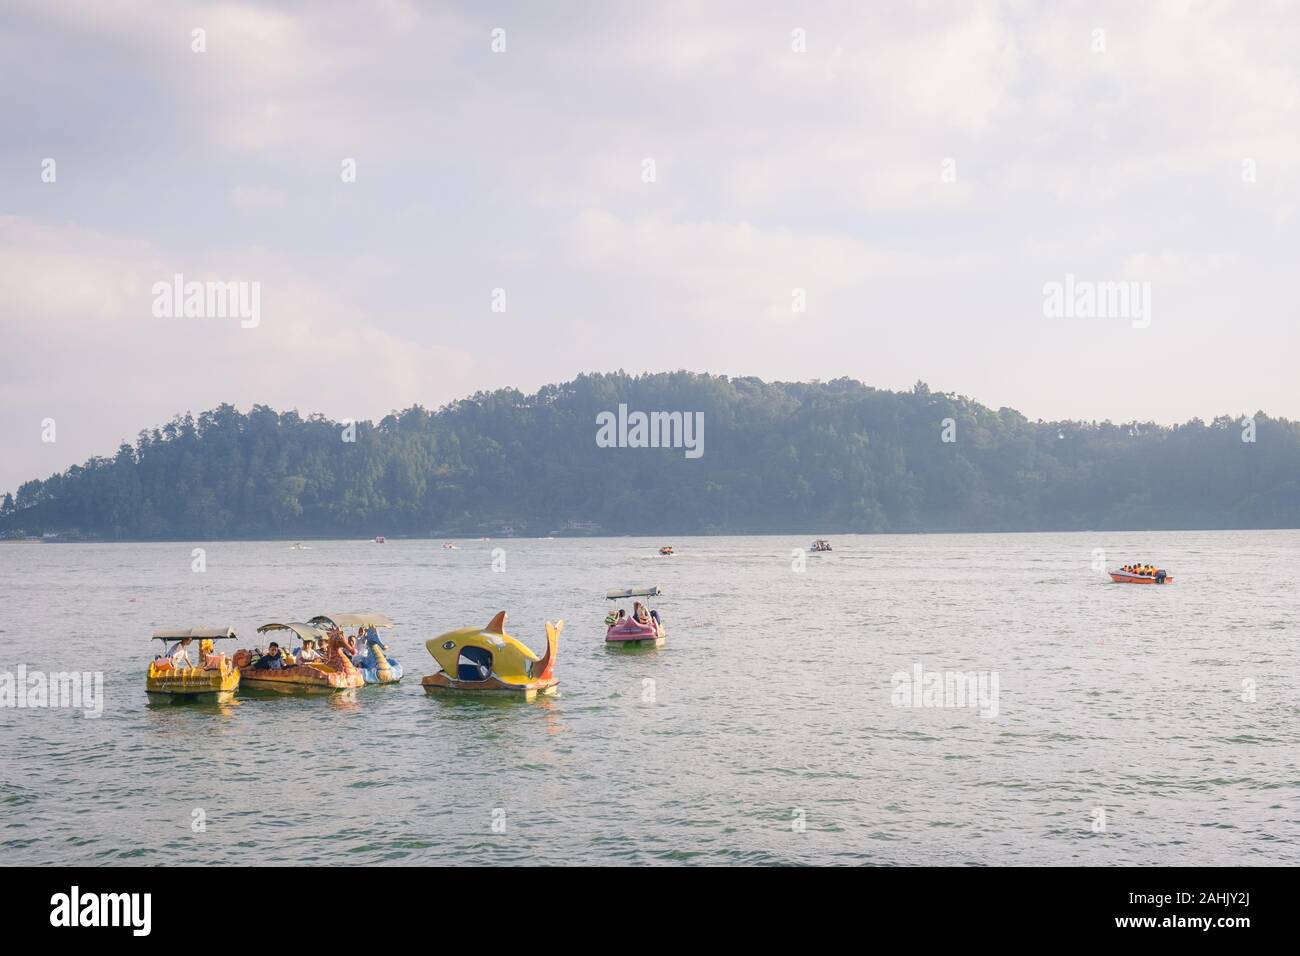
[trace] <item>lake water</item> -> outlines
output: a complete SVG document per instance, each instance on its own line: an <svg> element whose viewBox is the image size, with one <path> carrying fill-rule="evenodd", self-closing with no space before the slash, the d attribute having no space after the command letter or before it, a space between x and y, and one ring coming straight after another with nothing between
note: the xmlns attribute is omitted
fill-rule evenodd
<svg viewBox="0 0 1300 956"><path fill-rule="evenodd" d="M206 543L206 572L192 572L191 544L0 545L0 669L103 671L103 716L67 709L0 709L0 859L7 864L387 863L1300 864L1300 645L1296 625L1300 532L835 536L833 554L791 555L811 539L780 537L462 541L451 551L437 541L339 542ZM327 696L239 696L227 706L153 705L143 690L153 628L231 624L250 645L256 625L329 610L381 610L399 623L384 637L407 671L403 683ZM423 642L454 627L483 624L499 609L509 611L508 631L540 652L546 619L566 619L557 666L560 696L528 702L426 695L418 680L434 666ZM658 583L669 642L660 650L609 652L602 644L605 589ZM976 707L901 706L892 676L959 670L997 679L996 715ZM1144 559L1169 568L1177 583L1160 588L1113 584L1092 566L1097 547L1111 566Z"/></svg>

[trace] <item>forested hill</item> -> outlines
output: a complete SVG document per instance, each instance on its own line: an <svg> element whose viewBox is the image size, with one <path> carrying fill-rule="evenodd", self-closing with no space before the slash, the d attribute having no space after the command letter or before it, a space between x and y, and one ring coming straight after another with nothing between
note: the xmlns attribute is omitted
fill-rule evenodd
<svg viewBox="0 0 1300 956"><path fill-rule="evenodd" d="M1179 425L1032 422L1012 409L989 410L967 398L932 392L920 382L910 393L878 390L846 378L826 383L781 383L680 372L654 375L593 374L528 395L509 389L475 395L431 413L418 405L348 432L343 423L255 405L246 415L228 404L139 434L137 442L42 481L28 481L0 504L0 533L7 537L48 533L110 539L483 534L761 532L824 533L885 531L1300 527L1300 425L1258 414L1244 422L1241 414ZM604 447L597 441L599 413L616 412L621 402L631 411L703 413L702 455L690 458L682 448Z"/></svg>

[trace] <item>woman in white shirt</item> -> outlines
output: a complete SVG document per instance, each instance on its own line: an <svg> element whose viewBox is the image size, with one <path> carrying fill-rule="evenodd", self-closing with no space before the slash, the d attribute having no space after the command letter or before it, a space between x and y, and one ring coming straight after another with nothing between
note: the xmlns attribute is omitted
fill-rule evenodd
<svg viewBox="0 0 1300 956"><path fill-rule="evenodd" d="M172 666L178 669L185 668L191 668L195 666L188 655L188 648L192 641L192 637L184 637L170 647L164 656L171 658Z"/></svg>

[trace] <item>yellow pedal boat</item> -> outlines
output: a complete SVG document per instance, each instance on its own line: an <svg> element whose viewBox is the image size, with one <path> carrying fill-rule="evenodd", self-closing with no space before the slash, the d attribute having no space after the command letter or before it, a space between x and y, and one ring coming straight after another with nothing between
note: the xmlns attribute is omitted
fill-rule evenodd
<svg viewBox="0 0 1300 956"><path fill-rule="evenodd" d="M563 622L546 622L547 648L541 659L526 646L504 631L506 612L500 611L485 628L468 627L448 632L426 642L426 646L438 665L438 671L421 679L425 691L467 691L532 699L539 694L551 695L557 692L558 680L553 674Z"/></svg>
<svg viewBox="0 0 1300 956"><path fill-rule="evenodd" d="M146 693L181 697L196 697L202 695L230 696L239 686L241 674L227 655L214 653L214 640L235 639L235 632L228 628L172 628L155 631L151 638L164 642L164 651L150 662L146 680Z"/></svg>

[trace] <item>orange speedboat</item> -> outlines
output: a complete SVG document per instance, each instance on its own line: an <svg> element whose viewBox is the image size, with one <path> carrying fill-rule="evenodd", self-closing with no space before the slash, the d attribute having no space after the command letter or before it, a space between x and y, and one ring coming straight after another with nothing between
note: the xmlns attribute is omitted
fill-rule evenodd
<svg viewBox="0 0 1300 956"><path fill-rule="evenodd" d="M1174 584L1174 578L1162 569L1157 571L1155 575L1146 575L1118 570L1109 572L1114 583L1155 584Z"/></svg>

